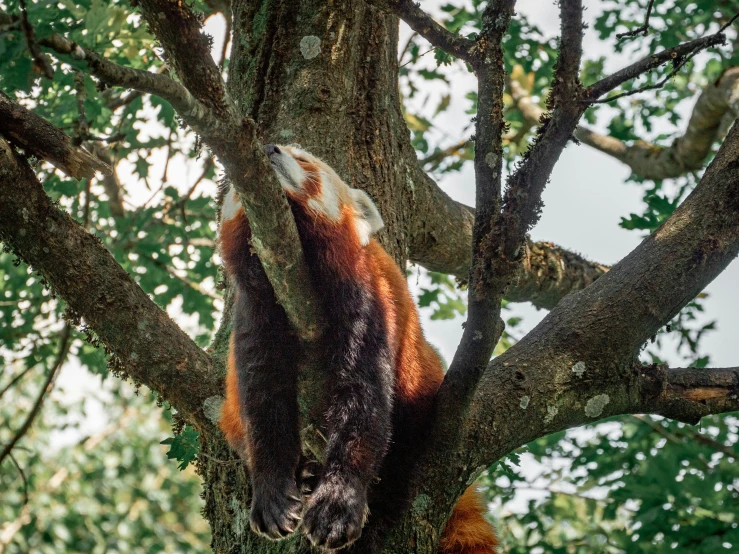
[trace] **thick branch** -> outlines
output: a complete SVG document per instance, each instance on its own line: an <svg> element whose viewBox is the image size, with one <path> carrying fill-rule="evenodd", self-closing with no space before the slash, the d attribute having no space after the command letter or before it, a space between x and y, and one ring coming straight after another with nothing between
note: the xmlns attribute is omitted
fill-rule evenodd
<svg viewBox="0 0 739 554"><path fill-rule="evenodd" d="M454 275L461 279L467 279L471 262L471 235L474 216L474 210L449 198L420 168L415 184L417 202L423 207L415 221L415 227L411 229L409 259L431 270ZM607 271L608 267L585 259L579 255L549 243L527 240L519 270L506 291L506 299L513 302L530 302L539 309L551 309L565 296L588 286Z"/></svg>
<svg viewBox="0 0 739 554"><path fill-rule="evenodd" d="M71 139L62 131L44 119L14 102L4 94L0 93L0 134L29 153L49 162L68 175L76 179L87 178L93 178L98 171L108 175L112 169L83 148L74 146Z"/></svg>
<svg viewBox="0 0 739 554"><path fill-rule="evenodd" d="M485 49L484 55L473 64L478 80L478 105L476 121L475 156L474 162L476 194L476 206L472 238L472 263L469 280L468 315L462 338L437 396L438 412L445 416L434 422L436 436L443 441L456 441L459 422L466 412L471 394L487 364L504 327L500 319L501 301L504 290L496 287L497 283L489 278L499 253L489 247L492 234L498 231L501 197L504 120L503 94L505 86L502 40L513 14L515 0L494 0L489 3L483 14L480 47Z"/></svg>
<svg viewBox="0 0 739 554"><path fill-rule="evenodd" d="M414 173L415 194L419 215L409 232L410 240L409 259L431 270L455 275L461 279L467 279L471 263L471 238L475 210L452 200L419 166ZM527 241L521 265L506 291L506 298L515 302L531 301L538 308L551 309L566 295L586 287L607 270L606 266L588 261L578 255L550 244ZM535 123L543 111L531 101L518 84L514 82L522 98L519 106L527 105L536 110Z"/></svg>
<svg viewBox="0 0 739 554"><path fill-rule="evenodd" d="M539 138L508 182L508 188L501 210L500 179L502 164L503 103L502 96L505 83L500 42L508 24L514 3L505 0L490 3L483 17L483 35L489 42L482 61L474 65L479 80L476 153L475 161L477 210L473 235L473 263L470 276L469 314L461 342L437 395L430 439L420 459L420 470L414 473L411 488L434 497L433 506L423 517L432 521L432 528L440 529L463 488L440 486L440 481L434 481L435 491L429 491L426 480L430 471L460 481L438 467L446 465L448 452L460 449L472 398L502 329L498 322L503 294L521 266L526 234L539 218L541 195L553 168L584 110L581 103L578 76L582 36L582 8L580 0L561 0L562 37L554 90L551 98L552 118L541 127Z"/></svg>
<svg viewBox="0 0 739 554"><path fill-rule="evenodd" d="M739 367L733 368L716 368L708 369L684 368L667 370L662 393L655 398L645 398L641 411L664 416L671 419L695 425L706 415L725 413L739 410Z"/></svg>
<svg viewBox="0 0 739 554"><path fill-rule="evenodd" d="M416 32L422 36L435 47L466 61L471 61L475 42L451 32L438 23L434 19L421 9L418 3L411 0L368 0L368 2L383 10L390 12L402 19Z"/></svg>
<svg viewBox="0 0 739 554"><path fill-rule="evenodd" d="M681 374L665 374L664 369L635 367L635 360L643 343L667 323L739 254L739 125L735 125L698 186L674 214L633 252L588 288L564 298L530 334L491 362L476 389L469 414L463 424L463 439L455 452L435 452L422 459L415 493L428 495L428 506L451 506L466 485L493 461L517 447L541 436L617 414L655 412L691 421L710 411L724 411L737 408L730 378L725 375L687 387ZM431 510L410 516L430 521L435 528L446 514Z"/></svg>
<svg viewBox="0 0 739 554"><path fill-rule="evenodd" d="M498 250L501 267L496 269L499 276L508 273L504 266L514 264L526 234L540 220L541 196L553 169L584 111L579 102L581 95L580 85L577 77L582 49L582 6L580 0L561 0L562 36L559 56L555 78L558 84L553 88L550 104L553 109L551 118L542 121L537 139L524 157L522 165L509 177L502 215L497 233L493 238L493 247Z"/></svg>
<svg viewBox="0 0 739 554"><path fill-rule="evenodd" d="M494 429L501 410L510 416L523 409L532 417L539 413L547 425L527 424L496 433L482 432L486 439L478 438L476 444L485 446L473 449L471 456L479 463L498 453L498 444L522 436L521 444L553 431L560 421L568 426L582 424L596 412L594 404L586 405L596 397L606 395L603 414L652 411L675 417L682 401L711 400L705 396L687 398L678 394L678 379L666 388L658 367L634 371L633 361L645 341L655 334L735 259L739 250L739 126L735 125L696 189L665 223L630 254L586 290L566 298L528 335L503 355L492 362L481 382L475 397L477 431ZM686 374L697 380L700 370L690 370ZM501 398L501 391L508 391L510 398ZM520 405L524 396L528 397L525 409ZM708 380L700 387L711 388Z"/></svg>
<svg viewBox="0 0 739 554"><path fill-rule="evenodd" d="M599 134L585 127L579 127L574 135L581 141L621 161L630 167L634 174L644 178L658 180L677 177L691 171L701 169L720 133L721 123L725 115L731 113L736 117L739 113L734 94L739 84L739 68L734 67L725 71L718 80L706 86L699 97L693 110L685 134L676 138L670 146L665 147L642 141L638 141L629 145L620 140Z"/></svg>
<svg viewBox="0 0 739 554"><path fill-rule="evenodd" d="M210 48L212 39L201 32L201 21L186 2L175 0L140 0L138 4L152 34L160 40L166 54L168 63L175 71L181 81L197 100L213 109L220 118L235 117L235 109L228 95L219 69L211 55Z"/></svg>
<svg viewBox="0 0 739 554"><path fill-rule="evenodd" d="M583 9L581 0L560 0L561 35L559 49L559 54L556 66L550 101L553 107L569 104L579 98L581 94L581 86L579 80L579 72L582 53L582 38L583 32L582 15Z"/></svg>
<svg viewBox="0 0 739 554"><path fill-rule="evenodd" d="M643 178L658 180L677 177L688 172L701 169L713 146L722 133L722 122L729 115L733 121L739 113L739 106L736 105L735 92L739 86L739 68L734 67L725 71L719 79L705 87L699 97L693 110L685 133L675 139L668 148L641 140L629 145L621 140L606 135L602 135L582 125L577 127L574 134L578 140L598 150L615 158L629 166L634 174ZM533 102L528 94L518 82L511 80L509 85L514 104L529 123L536 124L545 111Z"/></svg>
<svg viewBox="0 0 739 554"><path fill-rule="evenodd" d="M189 420L203 428L213 424L205 416L202 406L205 398L222 393L222 378L213 373L211 360L149 297L122 268L96 238L85 231L79 224L53 204L25 160L0 138L0 239L18 256L40 273L54 292L65 300L74 313L78 314L114 356L113 367L128 374L135 382L146 385L170 402Z"/></svg>

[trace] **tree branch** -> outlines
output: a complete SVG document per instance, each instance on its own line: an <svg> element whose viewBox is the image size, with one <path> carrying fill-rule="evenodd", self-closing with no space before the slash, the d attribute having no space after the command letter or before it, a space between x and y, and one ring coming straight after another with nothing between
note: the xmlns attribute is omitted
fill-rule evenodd
<svg viewBox="0 0 739 554"><path fill-rule="evenodd" d="M94 52L82 47L55 33L40 40L40 44L61 54L69 55L86 64L90 69L90 73L108 85L122 87L156 95L170 103L187 124L197 132L202 134L219 132L223 125L212 110L200 102L183 86L165 75L121 66L111 62Z"/></svg>
<svg viewBox="0 0 739 554"><path fill-rule="evenodd" d="M98 143L92 145L92 152L111 167L111 172L103 177L100 181L109 199L109 205L112 215L117 218L125 216L125 211L122 192L123 188L117 176L116 162L110 154L109 150Z"/></svg>
<svg viewBox="0 0 739 554"><path fill-rule="evenodd" d="M736 398L732 398L732 369L707 374L702 382L701 369L667 371L659 366L642 367L633 363L642 345L672 318L734 260L739 252L739 170L739 126L735 125L697 187L665 223L605 275L580 293L567 297L530 333L505 353L491 362L477 390L467 435L476 437L468 462L474 467L501 454L500 442L514 447L549 433L599 418L622 413L655 413L693 423L701 415L737 408ZM524 409L530 422L501 431L499 410L505 411L508 421ZM715 387L729 392L710 392Z"/></svg>
<svg viewBox="0 0 739 554"><path fill-rule="evenodd" d="M492 360L476 388L467 418L461 424L463 438L455 451L435 451L432 446L419 464L418 478L413 480L414 493L426 495L425 504L433 508L408 517L430 522L433 528L440 528L447 514L437 506L451 506L467 485L492 462L521 445L548 434L615 415L630 413L658 413L694 422L703 414L739 409L732 370L720 370L701 381L696 370L673 373L658 367L644 367L634 362L644 342L666 324L739 254L739 125L735 125L697 187L665 223L615 267L582 292L565 297L533 331L499 357Z"/></svg>
<svg viewBox="0 0 739 554"><path fill-rule="evenodd" d="M371 4L384 11L394 14L404 21L416 32L427 40L432 45L467 62L472 60L475 42L451 32L437 22L420 8L419 4L411 0L366 0Z"/></svg>
<svg viewBox="0 0 739 554"><path fill-rule="evenodd" d="M672 62L676 65L682 65L686 57L691 57L704 49L725 43L724 26L716 33L687 42L666 50L647 56L641 60L597 82L584 90L583 101L590 103L597 101L601 96L613 90L622 84L654 69L668 62ZM614 99L610 98L605 101Z"/></svg>
<svg viewBox="0 0 739 554"><path fill-rule="evenodd" d="M701 169L715 142L722 135L722 123L725 117L733 115L732 120L739 114L739 109L734 98L734 92L739 86L739 67L734 67L727 70L714 82L707 85L701 93L692 112L685 134L674 139L673 143L666 147L640 140L630 144L618 139L598 133L585 126L579 125L573 135L580 141L628 165L634 174L643 178L658 180L677 177L688 172ZM518 82L511 80L509 86L515 106L529 123L536 124L544 113L543 109L532 102L528 94Z"/></svg>
<svg viewBox="0 0 739 554"><path fill-rule="evenodd" d="M452 200L419 166L414 169L415 173L414 182L417 213L409 230L409 258L411 262L420 264L429 270L451 274L463 280L468 278L471 262L471 238L474 215L474 209ZM508 300L514 302L530 302L539 309L551 309L565 296L586 287L608 270L608 266L588 261L579 255L546 242L534 242L527 239L520 266L505 295Z"/></svg>
<svg viewBox="0 0 739 554"><path fill-rule="evenodd" d="M660 368L660 371L665 371L664 387L661 394L655 398L646 398L643 404L643 412L656 414L696 426L705 415L718 414L739 410L739 367L734 368L714 368L708 369L686 368L670 369Z"/></svg>
<svg viewBox="0 0 739 554"><path fill-rule="evenodd" d="M153 35L159 39L167 57L167 62L175 71L180 80L198 101L214 110L217 116L222 119L236 118L236 110L228 95L219 69L212 57L210 50L212 39L201 33L201 20L192 10L188 3L176 0L139 0L138 6Z"/></svg>
<svg viewBox="0 0 739 554"><path fill-rule="evenodd" d="M73 145L72 140L62 131L44 119L14 102L7 96L0 92L0 134L29 153L37 157L48 161L68 175L76 179L87 178L93 178L98 171L105 174L110 173L111 168L84 149Z"/></svg>
<svg viewBox="0 0 739 554"><path fill-rule="evenodd" d="M204 399L222 393L222 376L214 373L210 357L203 351L159 308L114 259L98 240L52 203L26 161L0 138L0 239L20 258L24 260L43 276L51 289L65 300L73 312L83 318L85 323L113 355L112 366L155 391L177 408L183 416L203 429L214 425L206 417L202 407Z"/></svg>
<svg viewBox="0 0 739 554"><path fill-rule="evenodd" d="M489 248L492 235L499 230L503 152L502 137L505 129L503 95L505 84L502 39L509 26L516 0L492 0L483 12L481 40L478 44L486 51L473 65L478 79L478 104L476 125L474 166L475 170L476 206L472 237L472 261L469 278L468 315L461 340L436 398L437 412L444 416L434 421L435 437L442 442L457 440L459 424L467 410L472 392L484 370L502 333L504 326L500 318L501 302L504 291L495 280L489 278L494 272L499 251Z"/></svg>
<svg viewBox="0 0 739 554"><path fill-rule="evenodd" d="M620 40L626 37L632 37L637 35L641 33L645 36L647 36L649 31L649 22L654 3L655 0L650 0L646 12L644 24L637 28L626 32L617 34L616 37L619 41Z"/></svg>
<svg viewBox="0 0 739 554"><path fill-rule="evenodd" d="M552 108L570 104L580 97L582 92L579 80L580 63L582 54L582 40L583 30L582 15L583 9L581 0L560 0L561 34L558 59L556 65L550 100Z"/></svg>
<svg viewBox="0 0 739 554"><path fill-rule="evenodd" d="M436 169L447 157L459 154L460 150L467 150L472 148L474 144L473 141L467 140L463 140L444 149L434 152L419 160L419 164L423 167L431 165L431 170Z"/></svg>
<svg viewBox="0 0 739 554"><path fill-rule="evenodd" d="M136 89L157 95L168 101L183 119L198 134L223 164L227 176L239 194L252 229L252 244L262 263L278 298L296 329L305 340L313 340L320 335L324 327L322 311L315 298L293 217L284 194L264 153L253 120L238 118L225 97L212 108L196 99L186 88L166 76L118 66L58 35L53 35L40 42L64 54L71 54L88 65L95 76L110 85ZM193 56L192 52L175 41L170 29L163 29L162 24L152 11L155 5L170 4L169 0L153 0L145 13L158 21L152 27L165 33L167 42L174 50L168 54L171 61L180 56ZM200 39L192 38L194 19L186 17L189 41L197 45ZM196 80L191 85L205 95L204 83L215 79L206 75L203 82ZM185 9L182 2L176 6L169 6L165 12L171 16ZM193 69L192 61L183 61L179 67ZM189 78L179 75L184 83Z"/></svg>
<svg viewBox="0 0 739 554"><path fill-rule="evenodd" d="M501 209L500 182L502 168L503 94L505 83L500 42L509 22L514 3L508 0L499 0L488 5L483 16L483 32L480 44L487 44L481 60L473 64L479 81L475 168L477 210L473 235L473 260L470 274L469 313L461 342L437 394L430 438L420 457L419 471L414 472L410 488L434 498L427 509L413 515L430 521L433 528L441 530L455 502L469 481L439 468L448 464L450 452L458 451L463 457L469 445L463 444L473 398L480 378L484 373L503 327L499 322L502 297L521 266L527 231L538 221L541 195L553 168L584 110L580 100L581 93L578 78L582 38L582 6L580 0L561 0L562 40L550 105L553 109L552 116L540 130L539 138L508 181L508 187ZM430 474L451 479L443 486L433 478L435 489L430 491L427 480Z"/></svg>
<svg viewBox="0 0 739 554"><path fill-rule="evenodd" d="M20 0L21 20L21 27L25 36L27 47L33 60L34 68L49 79L53 79L54 71L52 66L46 54L41 51L38 44L35 39L35 34L34 29L28 19L27 8L25 0Z"/></svg>
<svg viewBox="0 0 739 554"><path fill-rule="evenodd" d="M658 180L677 177L691 171L701 169L715 142L719 138L722 120L726 114L733 113L735 118L739 113L739 109L733 96L734 91L739 87L739 68L735 67L725 71L718 80L706 86L701 93L692 112L685 134L676 138L670 146L665 147L642 141L638 141L629 145L620 140L599 134L585 127L579 127L574 135L581 141L621 161L630 167L634 174L644 178Z"/></svg>

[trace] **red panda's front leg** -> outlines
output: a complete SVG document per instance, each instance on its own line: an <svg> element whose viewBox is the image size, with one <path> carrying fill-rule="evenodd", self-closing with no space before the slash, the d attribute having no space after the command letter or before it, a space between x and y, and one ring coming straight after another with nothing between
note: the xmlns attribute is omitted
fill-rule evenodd
<svg viewBox="0 0 739 554"><path fill-rule="evenodd" d="M241 401L241 416L245 430L246 457L252 486L252 499L250 521L252 530L273 539L278 539L293 533L300 519L302 502L294 479L300 455L299 418L297 399L297 363L298 341L291 329L284 311L277 303L265 275L255 270L248 282L238 278L232 346L238 381L238 395Z"/></svg>
<svg viewBox="0 0 739 554"><path fill-rule="evenodd" d="M315 546L336 550L359 538L367 513L367 488L377 473L388 446L391 433L391 419L394 372L383 316L379 303L364 286L353 282L329 283L323 284L331 325L327 336L330 372L327 382L329 387L328 438L326 461L321 479L308 501L303 519L306 534Z"/></svg>

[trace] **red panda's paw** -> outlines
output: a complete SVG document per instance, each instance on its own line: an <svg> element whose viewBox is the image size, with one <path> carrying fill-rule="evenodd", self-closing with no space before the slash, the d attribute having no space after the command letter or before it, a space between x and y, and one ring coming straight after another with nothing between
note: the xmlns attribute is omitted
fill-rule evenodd
<svg viewBox="0 0 739 554"><path fill-rule="evenodd" d="M350 544L359 538L368 513L366 487L356 480L349 480L334 476L329 476L322 480L309 498L303 520L303 526L305 533L314 546L330 550L340 549Z"/></svg>
<svg viewBox="0 0 739 554"><path fill-rule="evenodd" d="M262 483L254 479L253 486L253 494L250 515L250 524L253 532L274 540L281 539L293 533L301 521L302 502L299 492L293 480L289 479L278 483L273 480L266 480Z"/></svg>

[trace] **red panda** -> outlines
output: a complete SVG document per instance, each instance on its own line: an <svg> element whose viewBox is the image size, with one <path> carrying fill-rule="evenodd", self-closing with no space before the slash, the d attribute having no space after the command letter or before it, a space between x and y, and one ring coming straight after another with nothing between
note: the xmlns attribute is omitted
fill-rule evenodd
<svg viewBox="0 0 739 554"><path fill-rule="evenodd" d="M265 150L291 206L312 278L331 324L324 339L329 405L325 423L327 434L326 459L312 493L304 502L300 494L298 468L301 453L297 391L298 339L276 299L259 260L250 247L251 232L245 214L233 189L227 191L223 204L219 239L225 270L236 286L234 325L230 344L225 403L219 425L231 446L245 458L252 484L251 526L254 531L272 539L286 537L300 526L314 546L334 550L358 540L368 513L382 514L389 524L401 501L394 497L394 491L402 489L402 460L412 459L423 438L435 395L443 377L442 361L424 337L405 276L372 235L383 227L382 217L367 193L347 186L327 164L295 146L266 145ZM441 554L496 554L496 533L483 516L483 504L472 486L461 497L440 540Z"/></svg>

